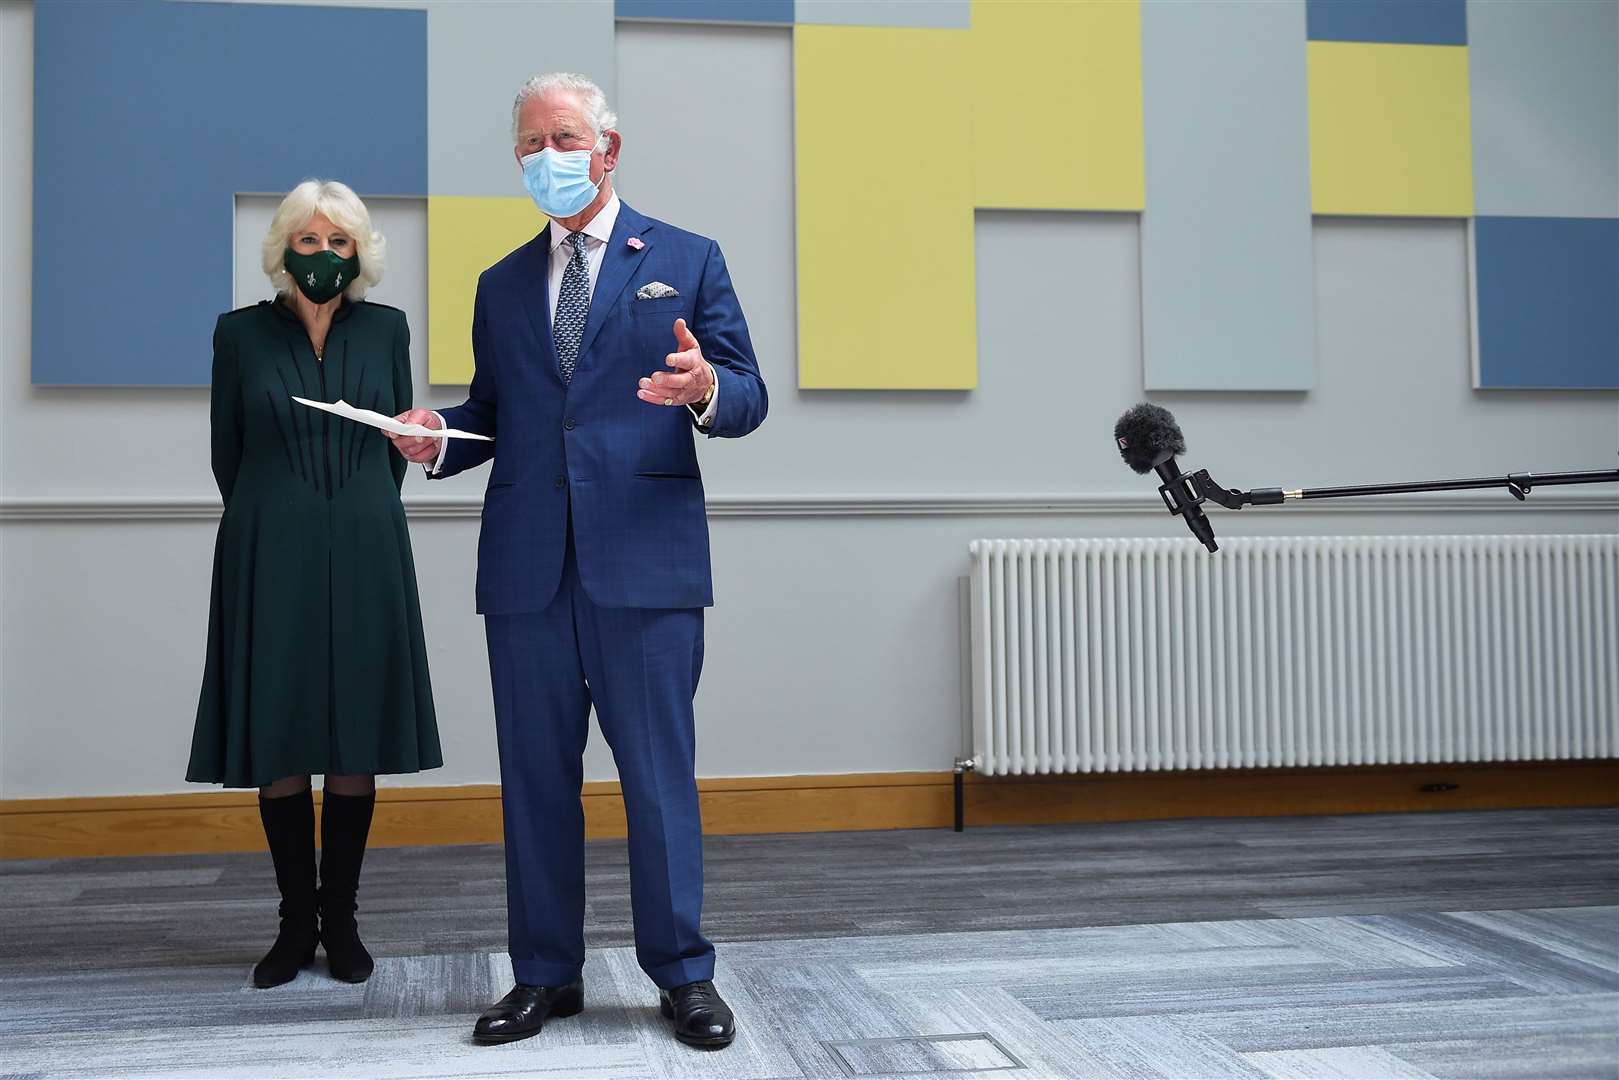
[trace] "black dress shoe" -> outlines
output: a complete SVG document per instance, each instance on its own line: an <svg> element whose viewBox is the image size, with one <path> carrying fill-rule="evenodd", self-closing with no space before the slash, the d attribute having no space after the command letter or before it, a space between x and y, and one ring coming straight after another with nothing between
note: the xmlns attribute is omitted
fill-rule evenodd
<svg viewBox="0 0 1619 1080"><path fill-rule="evenodd" d="M685 1044L702 1048L717 1049L729 1046L735 1037L735 1023L733 1014L711 982L706 980L687 984L668 990L660 990L660 1012L666 1018L674 1021L676 1038Z"/></svg>
<svg viewBox="0 0 1619 1080"><path fill-rule="evenodd" d="M519 984L480 1017L474 1028L474 1041L483 1044L507 1043L527 1038L539 1033L545 1021L551 1017L564 1018L579 1014L583 1009L583 981L576 981L563 987L542 987Z"/></svg>

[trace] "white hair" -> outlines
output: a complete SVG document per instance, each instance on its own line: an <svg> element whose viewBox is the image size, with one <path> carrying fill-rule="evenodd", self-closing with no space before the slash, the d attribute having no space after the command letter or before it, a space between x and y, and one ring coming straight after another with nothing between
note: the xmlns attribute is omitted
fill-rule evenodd
<svg viewBox="0 0 1619 1080"><path fill-rule="evenodd" d="M373 229L368 209L352 189L338 181L308 179L299 184L284 198L273 217L262 245L261 266L279 295L289 293L295 287L284 265L285 251L292 236L307 225L319 213L350 235L360 262L359 276L343 291L350 301L359 301L383 276L386 246L384 237Z"/></svg>
<svg viewBox="0 0 1619 1080"><path fill-rule="evenodd" d="M598 149L608 130L617 128L618 118L608 106L604 93L593 81L582 75L564 72L554 72L535 76L528 80L520 89L513 104L512 117L512 135L515 142L517 136L520 113L527 102L559 89L570 91L578 97L586 120L596 137L595 144Z"/></svg>

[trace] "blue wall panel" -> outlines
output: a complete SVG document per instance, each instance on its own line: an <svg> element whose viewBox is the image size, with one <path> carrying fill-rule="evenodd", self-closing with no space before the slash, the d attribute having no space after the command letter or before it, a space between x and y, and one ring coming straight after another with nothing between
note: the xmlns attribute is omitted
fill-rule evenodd
<svg viewBox="0 0 1619 1080"><path fill-rule="evenodd" d="M799 24L845 25L927 28L971 28L972 0L797 0L795 18Z"/></svg>
<svg viewBox="0 0 1619 1080"><path fill-rule="evenodd" d="M794 0L615 0L615 14L617 18L634 19L742 23L791 24L794 20Z"/></svg>
<svg viewBox="0 0 1619 1080"><path fill-rule="evenodd" d="M36 6L33 328L33 382L54 385L201 385L209 381L212 320L232 303L231 243L235 192L283 192L308 176L341 179L364 195L426 195L426 15L421 11L121 0L113 3L48 0Z"/></svg>
<svg viewBox="0 0 1619 1080"><path fill-rule="evenodd" d="M1307 36L1310 40L1366 42L1400 44L1467 45L1466 0L1308 0Z"/></svg>
<svg viewBox="0 0 1619 1080"><path fill-rule="evenodd" d="M1619 218L1479 217L1475 222L1479 386L1489 388L1619 388Z"/></svg>

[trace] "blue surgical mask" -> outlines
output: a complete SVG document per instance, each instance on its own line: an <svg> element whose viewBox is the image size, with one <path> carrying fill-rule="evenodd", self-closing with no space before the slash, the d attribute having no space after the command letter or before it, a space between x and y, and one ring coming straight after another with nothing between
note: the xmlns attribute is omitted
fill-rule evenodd
<svg viewBox="0 0 1619 1080"><path fill-rule="evenodd" d="M560 151L547 147L539 152L521 157L525 187L541 211L554 218L564 218L579 213L595 198L600 185L590 179L592 150Z"/></svg>

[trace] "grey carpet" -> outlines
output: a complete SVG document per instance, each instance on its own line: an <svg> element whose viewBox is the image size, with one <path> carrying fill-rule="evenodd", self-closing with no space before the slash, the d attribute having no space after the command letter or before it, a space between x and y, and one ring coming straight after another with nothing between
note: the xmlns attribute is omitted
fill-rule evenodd
<svg viewBox="0 0 1619 1080"><path fill-rule="evenodd" d="M729 1051L703 1054L674 1044L632 957L623 842L589 845L587 1011L509 1048L475 1048L467 1037L475 1014L508 988L502 863L495 847L379 849L367 857L360 920L379 967L367 986L338 985L318 968L271 992L248 988L247 971L274 931L273 882L265 855L0 862L0 1076L622 1076L758 1078L930 1075L949 1077L1619 1077L1619 810L1567 810L1151 823L710 839L705 926L720 946L719 984L737 1009L743 1034Z"/></svg>

